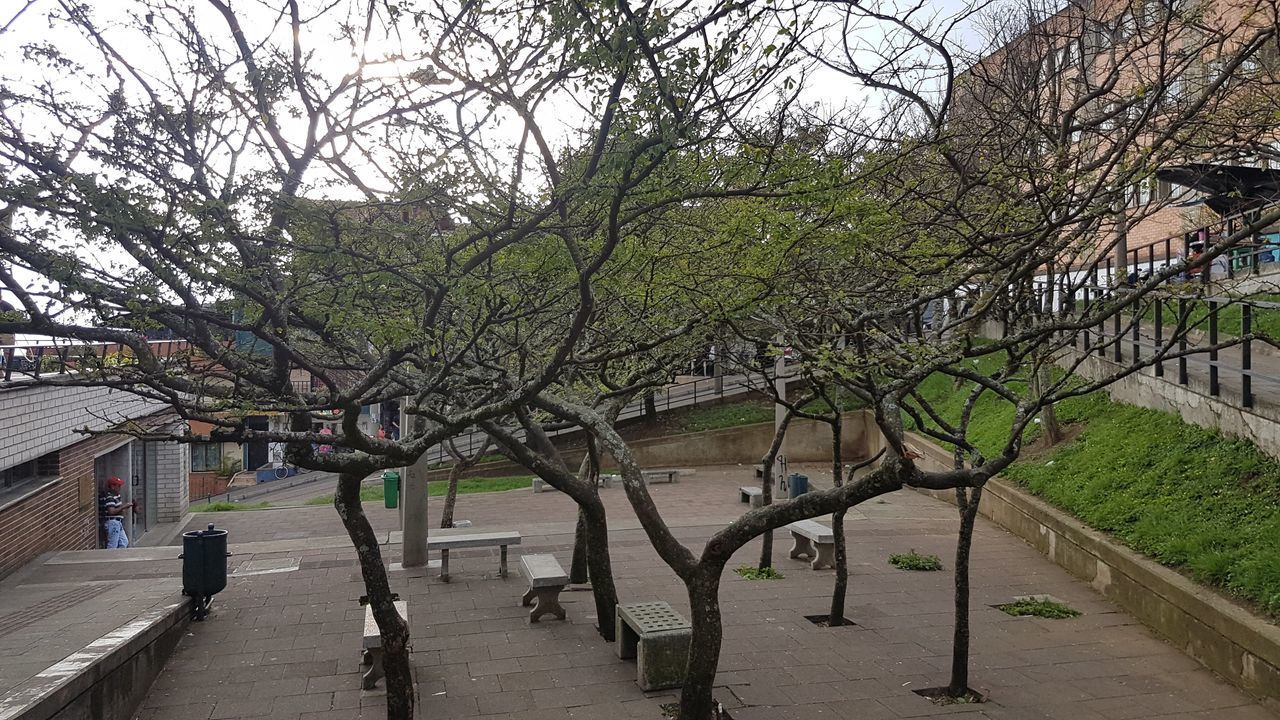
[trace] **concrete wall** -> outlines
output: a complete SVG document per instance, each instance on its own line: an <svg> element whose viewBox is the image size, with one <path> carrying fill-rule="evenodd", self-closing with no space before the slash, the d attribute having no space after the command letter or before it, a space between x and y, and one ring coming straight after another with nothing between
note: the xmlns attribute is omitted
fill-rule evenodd
<svg viewBox="0 0 1280 720"><path fill-rule="evenodd" d="M1178 415L1187 423L1218 430L1225 434L1250 441L1266 454L1280 460L1280 423L1266 416L1277 412L1270 399L1258 396L1256 403L1260 406L1247 410L1239 407L1241 399L1234 389L1221 387L1220 397L1209 396L1206 381L1191 377L1188 386L1176 383L1177 363L1165 362L1165 378L1155 378L1150 369L1135 373L1110 385L1107 392L1115 401ZM1092 379L1114 372L1119 367L1114 362L1092 355L1081 363L1077 371L1081 376Z"/></svg>
<svg viewBox="0 0 1280 720"><path fill-rule="evenodd" d="M184 516L189 503L189 472L191 464L189 445L182 443L162 442L148 444L155 447L156 459L156 496L154 500L157 510L156 521L160 523L177 522Z"/></svg>
<svg viewBox="0 0 1280 720"><path fill-rule="evenodd" d="M774 430L773 422L750 425L629 442L638 463L645 467L653 468L732 464L757 465L772 441ZM831 434L829 425L809 420L797 420L789 426L782 453L791 462L819 462L830 461ZM842 433L842 455L846 462L864 457L867 431L863 410L844 414ZM505 462L482 463L467 473L467 477L517 475L529 472L520 466ZM586 453L581 447L562 452L566 465L575 470ZM447 477L447 470L434 470L430 476L433 481ZM607 455L604 464L605 469L617 469Z"/></svg>
<svg viewBox="0 0 1280 720"><path fill-rule="evenodd" d="M1085 581L1180 650L1280 712L1280 629L1218 594L1125 547L1010 483L995 479L986 485L979 513L1020 538L1067 571ZM908 444L924 456L916 462L927 469L936 470L951 468L950 454L923 437L912 435ZM955 493L922 491L945 501L953 502Z"/></svg>
<svg viewBox="0 0 1280 720"><path fill-rule="evenodd" d="M162 404L115 389L20 385L0 386L0 428L4 429L3 441L0 445L0 468L11 467L75 443L84 438L75 431L84 428L101 431L127 420L155 413L166 407Z"/></svg>

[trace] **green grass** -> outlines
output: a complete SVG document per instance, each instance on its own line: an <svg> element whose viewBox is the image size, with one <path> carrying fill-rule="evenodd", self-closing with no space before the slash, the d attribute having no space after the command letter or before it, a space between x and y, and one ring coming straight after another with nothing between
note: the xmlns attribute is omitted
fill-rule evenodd
<svg viewBox="0 0 1280 720"><path fill-rule="evenodd" d="M738 575L749 580L772 580L783 579L784 577L781 573L771 567L765 568L759 568L752 566L742 566L733 571Z"/></svg>
<svg viewBox="0 0 1280 720"><path fill-rule="evenodd" d="M1251 323L1252 332L1266 335L1272 338L1280 338L1280 309L1255 308L1252 314ZM1218 317L1218 326L1220 337L1225 338L1238 336L1242 331L1242 305L1232 304L1224 307L1219 304ZM1209 329L1208 317L1209 313L1208 305L1205 301L1194 300L1188 302L1188 315L1187 326L1203 333L1208 333ZM1176 300L1166 302L1162 311L1162 321L1164 325L1170 326L1176 323L1178 310ZM1255 296L1250 296L1245 299L1273 303L1280 303L1280 295L1266 294ZM1155 316L1155 307L1150 307L1143 314L1144 319L1153 321ZM1108 325L1108 333L1112 328Z"/></svg>
<svg viewBox="0 0 1280 720"><path fill-rule="evenodd" d="M938 556L930 554L920 554L912 550L907 553L889 555L889 563L902 570L921 571L937 571L942 570L942 563Z"/></svg>
<svg viewBox="0 0 1280 720"><path fill-rule="evenodd" d="M473 478L459 480L458 495L493 492L497 492L530 487L531 476L511 476L492 478ZM361 487L361 502L384 501L384 488L380 481L376 484L366 484ZM428 484L428 496L444 496L447 492L448 484L443 481L434 481ZM307 505L329 505L333 503L333 493L311 498L304 503Z"/></svg>
<svg viewBox="0 0 1280 720"><path fill-rule="evenodd" d="M756 400L741 401L689 408L672 419L671 430L677 433L699 432L766 422L771 422L774 418L774 406L766 401Z"/></svg>
<svg viewBox="0 0 1280 720"><path fill-rule="evenodd" d="M1066 619L1080 616L1080 612L1062 603L1051 600L1030 598L999 606L1000 610L1012 616L1032 616L1050 619Z"/></svg>
<svg viewBox="0 0 1280 720"><path fill-rule="evenodd" d="M217 512L248 510L255 510L269 507L270 503L265 501L257 503L242 503L219 501L200 505L192 506L188 509L192 513Z"/></svg>
<svg viewBox="0 0 1280 720"><path fill-rule="evenodd" d="M1216 431L1185 424L1177 416L1111 402L1104 394L1096 394L1059 403L1056 410L1061 423L1083 423L1083 431L1073 440L1034 460L1023 458L1001 475L1070 513L1097 530L1106 531L1135 550L1251 604L1271 619L1280 619L1280 464L1246 441L1225 437ZM994 453L1004 444L1013 414L1012 406L987 392L974 410L969 437L984 453ZM948 377L933 377L924 384L924 393L947 419L957 419L968 389L954 390ZM1027 433L1028 440L1037 434L1034 426Z"/></svg>

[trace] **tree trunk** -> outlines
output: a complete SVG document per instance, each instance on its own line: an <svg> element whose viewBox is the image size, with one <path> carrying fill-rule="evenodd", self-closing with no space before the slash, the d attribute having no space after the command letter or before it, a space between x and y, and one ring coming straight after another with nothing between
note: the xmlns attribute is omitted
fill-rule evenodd
<svg viewBox="0 0 1280 720"><path fill-rule="evenodd" d="M1040 412L1040 425L1042 433L1048 446L1053 446L1062 440L1063 436L1060 425L1056 416L1056 411L1054 405L1047 405ZM1047 387L1051 384L1050 371L1048 363L1043 363L1035 372L1033 379L1033 386L1032 391L1035 396L1039 396L1047 391Z"/></svg>
<svg viewBox="0 0 1280 720"><path fill-rule="evenodd" d="M607 642L615 642L615 609L618 602L617 593L612 574L607 522L604 506L597 495L593 500L580 504L580 517L584 519L586 543L586 563L589 573L596 609L598 624L598 631Z"/></svg>
<svg viewBox="0 0 1280 720"><path fill-rule="evenodd" d="M590 576L587 562L588 552L588 535L587 531L588 519L585 511L580 505L576 529L570 575L570 581L578 585L588 582ZM589 436L587 440L587 452L579 472L579 479L592 488L598 487L599 463L599 454L594 438Z"/></svg>
<svg viewBox="0 0 1280 720"><path fill-rule="evenodd" d="M718 713L713 691L722 640L722 626L718 592L723 565L713 565L701 564L694 576L686 581L691 610L692 637L685 681L681 691L679 720L716 720Z"/></svg>
<svg viewBox="0 0 1280 720"><path fill-rule="evenodd" d="M956 495L961 520L956 551L954 574L955 598L955 618L951 677L947 692L950 697L963 697L969 690L969 645L970 639L969 606L970 597L969 564L973 532L982 491L981 488L957 488Z"/></svg>
<svg viewBox="0 0 1280 720"><path fill-rule="evenodd" d="M456 504L459 480L464 468L464 462L455 462L450 469L448 477L448 485L443 507L440 528L453 528L454 513Z"/></svg>
<svg viewBox="0 0 1280 720"><path fill-rule="evenodd" d="M832 528L834 538L835 580L832 594L828 624L831 628L844 625L844 611L846 600L848 577L847 550L844 532L844 522L846 511L842 509L833 513ZM842 460L842 419L837 406L831 427L832 433L832 463L834 488L843 485Z"/></svg>
<svg viewBox="0 0 1280 720"><path fill-rule="evenodd" d="M365 473L360 471L343 471L339 476L334 505L356 549L368 599L381 635L386 688L387 720L413 720L415 693L409 652L409 628L404 619L396 612L378 541L361 505L360 486Z"/></svg>
<svg viewBox="0 0 1280 720"><path fill-rule="evenodd" d="M772 495L773 473L776 461L784 440L787 429L793 417L792 412L788 409L779 421L770 447L762 459L762 506L767 507L772 504L773 499ZM762 536L762 542L761 555L758 568L762 570L771 568L772 562L773 540L773 531L767 531Z"/></svg>
<svg viewBox="0 0 1280 720"><path fill-rule="evenodd" d="M570 582L576 584L584 584L590 579L587 561L588 555L588 539L587 520L585 510L579 506L570 574Z"/></svg>

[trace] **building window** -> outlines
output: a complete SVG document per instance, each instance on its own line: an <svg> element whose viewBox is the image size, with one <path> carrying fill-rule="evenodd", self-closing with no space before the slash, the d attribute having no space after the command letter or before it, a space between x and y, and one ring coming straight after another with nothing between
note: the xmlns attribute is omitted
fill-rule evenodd
<svg viewBox="0 0 1280 720"><path fill-rule="evenodd" d="M0 495L6 494L10 491L20 491L28 486L55 479L59 476L59 453L55 451L18 465L0 471Z"/></svg>
<svg viewBox="0 0 1280 720"><path fill-rule="evenodd" d="M208 472L217 471L221 468L222 458L222 443L195 443L191 445L192 452L191 456L192 460L191 471L196 472Z"/></svg>

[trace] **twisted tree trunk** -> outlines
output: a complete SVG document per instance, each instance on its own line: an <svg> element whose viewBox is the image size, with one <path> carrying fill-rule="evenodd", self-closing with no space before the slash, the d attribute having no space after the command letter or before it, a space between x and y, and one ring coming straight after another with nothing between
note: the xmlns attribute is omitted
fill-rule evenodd
<svg viewBox="0 0 1280 720"><path fill-rule="evenodd" d="M448 486L443 506L440 528L452 528L457 497L459 479L464 469L464 463L460 461L454 463L449 472L448 479Z"/></svg>
<svg viewBox="0 0 1280 720"><path fill-rule="evenodd" d="M969 648L970 640L969 605L970 601L969 564L973 532L982 491L981 487L970 488L956 488L956 498L961 520L957 543L954 575L955 597L955 617L952 668L947 694L952 697L962 697L967 694L969 685Z"/></svg>
<svg viewBox="0 0 1280 720"><path fill-rule="evenodd" d="M828 620L830 628L844 625L844 610L846 602L848 579L847 551L844 530L845 509L841 509L833 513L832 526L834 545L835 567L835 577ZM842 418L838 407L836 407L834 418L831 423L832 437L832 455L833 487L841 487L843 483L842 452Z"/></svg>
<svg viewBox="0 0 1280 720"><path fill-rule="evenodd" d="M377 538L363 510L360 499L360 488L363 478L371 468L344 470L339 474L337 490L334 497L334 505L356 550L369 602L381 636L386 688L387 720L413 720L415 696L409 649L409 629L407 623L395 610L387 575Z"/></svg>
<svg viewBox="0 0 1280 720"><path fill-rule="evenodd" d="M774 437L768 450L761 460L762 466L762 505L766 507L772 504L773 500L772 494L773 476L775 464L785 438L785 434L794 415L791 410L787 410L775 431ZM759 569L763 570L772 566L773 534L772 531L762 534L762 544Z"/></svg>
<svg viewBox="0 0 1280 720"><path fill-rule="evenodd" d="M692 633L685 683L682 687L679 716L681 720L716 720L718 703L714 699L713 690L723 635L722 621L719 605L719 584L724 565L705 562L699 564L693 576L685 579L690 604Z"/></svg>

